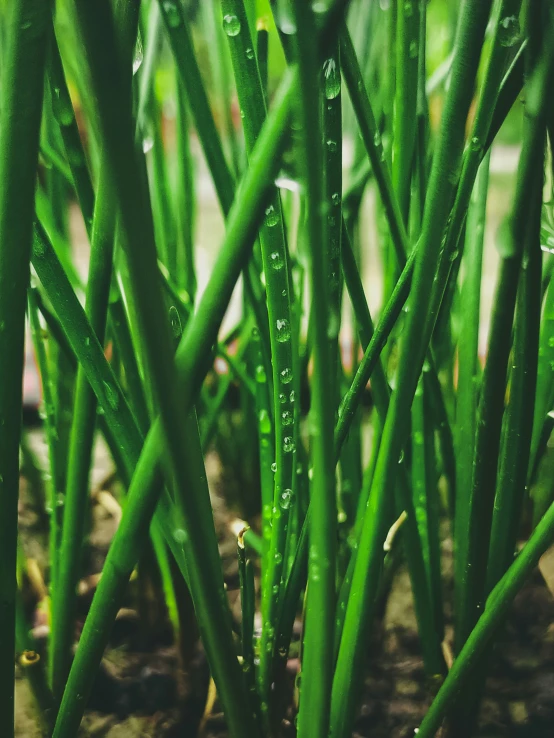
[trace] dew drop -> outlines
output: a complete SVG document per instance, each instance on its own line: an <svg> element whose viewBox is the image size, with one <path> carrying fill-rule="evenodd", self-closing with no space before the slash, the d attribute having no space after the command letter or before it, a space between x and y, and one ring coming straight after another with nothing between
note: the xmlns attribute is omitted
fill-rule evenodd
<svg viewBox="0 0 554 738"><path fill-rule="evenodd" d="M143 61L143 47L140 32L137 37L134 54L133 63L133 74L137 73Z"/></svg>
<svg viewBox="0 0 554 738"><path fill-rule="evenodd" d="M273 462L270 467L272 472L275 473L277 470L277 466L276 462Z"/></svg>
<svg viewBox="0 0 554 738"><path fill-rule="evenodd" d="M277 335L277 342L284 343L290 340L291 334L290 322L286 319L279 319L276 321Z"/></svg>
<svg viewBox="0 0 554 738"><path fill-rule="evenodd" d="M292 380L293 377L291 369L287 367L287 368L283 369L280 374L281 382L284 384L289 384Z"/></svg>
<svg viewBox="0 0 554 738"><path fill-rule="evenodd" d="M236 37L240 32L241 28L241 24L239 19L236 15L232 14L226 14L223 19L223 28L226 35L230 37Z"/></svg>
<svg viewBox="0 0 554 738"><path fill-rule="evenodd" d="M183 544L187 539L187 535L185 530L181 528L178 528L174 530L173 535L174 540L179 544Z"/></svg>
<svg viewBox="0 0 554 738"><path fill-rule="evenodd" d="M268 227L274 227L279 221L279 215L274 206L270 205L265 212L265 225Z"/></svg>
<svg viewBox="0 0 554 738"><path fill-rule="evenodd" d="M275 251L271 253L269 258L271 266L275 271L280 271L284 265L284 261L282 256L280 252Z"/></svg>
<svg viewBox="0 0 554 738"><path fill-rule="evenodd" d="M339 95L341 88L340 72L337 67L335 60L331 58L325 61L323 66L324 78L324 85L325 95L328 100L334 99Z"/></svg>
<svg viewBox="0 0 554 738"><path fill-rule="evenodd" d="M293 493L291 489L287 488L282 493L280 497L279 503L282 510L288 510L291 505Z"/></svg>
<svg viewBox="0 0 554 738"><path fill-rule="evenodd" d="M264 367L261 364L255 367L255 378L257 382L262 383L266 383L267 379Z"/></svg>
<svg viewBox="0 0 554 738"><path fill-rule="evenodd" d="M418 45L417 41L413 40L410 42L409 49L409 56L413 59L415 59L418 55Z"/></svg>
<svg viewBox="0 0 554 738"><path fill-rule="evenodd" d="M290 393L289 398L290 403L293 404L295 401L295 393L293 389Z"/></svg>
<svg viewBox="0 0 554 738"><path fill-rule="evenodd" d="M274 556L274 561L276 565L280 565L282 563L283 557L281 553L279 552L277 552Z"/></svg>
<svg viewBox="0 0 554 738"><path fill-rule="evenodd" d="M182 327L180 317L177 309L175 306L171 306L169 310L169 317L172 334L175 338L179 338L182 333Z"/></svg>
<svg viewBox="0 0 554 738"><path fill-rule="evenodd" d="M148 136L143 139L143 151L144 153L148 153L153 147L154 141L153 142L153 137L149 136Z"/></svg>
<svg viewBox="0 0 554 738"><path fill-rule="evenodd" d="M331 198L332 202L333 205L336 206L340 205L341 199L341 195L340 197L339 193L333 193Z"/></svg>
<svg viewBox="0 0 554 738"><path fill-rule="evenodd" d="M329 138L326 142L327 147L330 153L335 153L337 150L337 142Z"/></svg>
<svg viewBox="0 0 554 738"><path fill-rule="evenodd" d="M252 48L250 47L248 48L247 48L245 53L247 58L251 61L254 57L254 52Z"/></svg>
<svg viewBox="0 0 554 738"><path fill-rule="evenodd" d="M295 450L295 443L292 437L290 436L286 436L283 440L283 450L285 453L289 453Z"/></svg>
<svg viewBox="0 0 554 738"><path fill-rule="evenodd" d="M293 424L293 414L288 410L286 410L281 413L281 421L283 426L287 427Z"/></svg>
<svg viewBox="0 0 554 738"><path fill-rule="evenodd" d="M286 402L286 395L283 393L279 393L279 400L280 404L285 404Z"/></svg>

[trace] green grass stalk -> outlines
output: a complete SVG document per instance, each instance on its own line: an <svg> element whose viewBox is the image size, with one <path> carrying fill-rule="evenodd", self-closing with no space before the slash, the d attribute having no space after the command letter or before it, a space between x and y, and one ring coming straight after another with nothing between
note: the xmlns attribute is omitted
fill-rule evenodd
<svg viewBox="0 0 554 738"><path fill-rule="evenodd" d="M487 194L488 190L490 155L486 155L481 165L474 188L467 219L464 254L464 278L461 291L461 298L466 318L461 325L458 346L458 375L456 413L456 499L454 523L455 559L455 603L461 598L462 564L467 555L467 531L469 523L469 490L471 489L480 373L478 353L480 317L480 297Z"/></svg>
<svg viewBox="0 0 554 738"><path fill-rule="evenodd" d="M327 236L327 221L324 208L332 207L333 203L326 202L323 184L324 161L322 149L321 87L318 83L319 75L317 47L314 43L315 19L312 8L301 0L296 0L291 6L296 27L296 49L298 56L299 84L300 95L297 110L303 155L301 159L300 172L306 188L308 279L310 287L313 321L313 368L311 381L310 432L310 459L313 475L311 483L311 516L309 534L308 587L307 593L302 671L303 684L298 721L298 735L302 738L311 735L327 735L329 727L329 713L333 663L333 637L335 601L336 531L337 516L334 477L333 438L334 412L330 400L335 379L331 374L328 333L329 327L328 275L329 271L327 255L322 246ZM327 77L323 86L323 99L336 94L336 78L331 88Z"/></svg>
<svg viewBox="0 0 554 738"><path fill-rule="evenodd" d="M3 184L0 199L0 354L3 368L0 386L0 506L0 709L4 734L9 738L14 735L14 680L17 540L19 481L19 446L20 442L26 294L28 284L37 168L50 4L41 0L16 1L10 4L6 33L6 47L3 51L2 89L3 97L0 115L0 180Z"/></svg>

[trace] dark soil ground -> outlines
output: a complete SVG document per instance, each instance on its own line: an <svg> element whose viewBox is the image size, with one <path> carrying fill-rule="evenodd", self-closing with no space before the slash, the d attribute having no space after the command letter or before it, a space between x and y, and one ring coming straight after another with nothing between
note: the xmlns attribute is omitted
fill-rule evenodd
<svg viewBox="0 0 554 738"><path fill-rule="evenodd" d="M200 647L190 657L187 672L183 671L179 654L166 625L145 631L138 616L138 586L132 581L124 608L120 613L81 730L81 735L114 738L163 737L167 738L226 737L225 724L216 699L204 717L209 681L207 665ZM516 598L507 623L489 663L490 674L480 712L479 738L554 738L554 599L538 571ZM363 699L353 734L362 738L407 738L414 735L437 687L425 679L417 635L409 579L405 568L401 564L393 579L383 616L374 631L363 688ZM212 482L214 511L231 607L237 619L239 614L236 542L230 526L232 519L217 491L220 484L217 459L208 457L208 472ZM89 606L96 579L117 524L117 513L98 500L93 504L91 547L87 559L88 577L81 582L80 622ZM45 538L26 480L22 478L20 517L21 539L25 552L45 571ZM26 680L18 669L16 688L16 735L22 738L38 738L43 735L36 721L33 699ZM97 449L93 488L98 488L109 474L110 462L101 444ZM448 537L443 544L445 589L451 600L451 543ZM291 706L283 730L284 736L294 736L294 710ZM32 442L39 455L45 453L40 431L34 432ZM299 662L292 657L288 666L292 686ZM447 641L451 634L451 611L445 612ZM34 623L42 633L48 625L35 613Z"/></svg>

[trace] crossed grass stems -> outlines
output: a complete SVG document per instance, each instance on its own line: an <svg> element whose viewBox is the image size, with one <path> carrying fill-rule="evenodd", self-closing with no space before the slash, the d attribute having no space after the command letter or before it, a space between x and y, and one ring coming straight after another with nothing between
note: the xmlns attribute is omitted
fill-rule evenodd
<svg viewBox="0 0 554 738"><path fill-rule="evenodd" d="M349 4L280 3L277 20L288 65L268 107L268 27L253 25L242 0L205 3L206 27L224 26L210 63L225 112L230 110L229 71L231 66L241 113L246 164L228 111L220 139L194 52L188 20L180 3L59 2L56 25L48 2L13 0L5 23L0 140L0 354L4 361L0 400L1 711L13 736L13 653L34 648L18 597L17 512L23 342L26 301L42 380L50 467L51 632L47 661L24 661L48 731L58 738L75 736L126 585L149 536L175 632L183 636L173 561L190 591L206 653L232 736L277 733L287 695L283 676L297 610L304 592L304 627L298 723L299 735L346 737L352 730L366 648L386 571L399 547L384 555L382 545L393 522L405 512L400 538L408 561L425 668L442 683L418 733L432 736L449 713L453 732L469 736L485 677L484 658L516 592L554 538L554 511L547 490L533 496L534 529L520 553L513 559L526 492L544 448L553 396L550 268L541 264L541 227L552 205L543 205L546 133L553 129L549 96L554 56L552 10L513 0L461 3L439 129L431 135L426 92L426 2L392 3L396 15L359 2L350 9L352 27L381 28L393 62L373 75L379 47L368 49L363 69L343 17ZM196 421L222 414L230 380L222 379L215 397L205 389L215 350L227 360L259 425L249 441L259 446L262 538L246 530L238 538L242 615L239 659L224 587L202 455L214 431ZM503 240L486 364L481 375L477 355L482 254L490 145L524 85L525 115L515 193ZM96 416L127 490L123 515L72 662L71 648ZM226 223L224 239L204 293L195 303L193 161L188 141L191 121L196 128ZM362 194L369 181L376 188L383 228L385 306L374 328L359 270L359 219ZM164 36L175 61L178 147L175 183L167 170L154 74ZM441 648L443 636L439 520L444 503L453 523L455 546L455 661L447 674ZM80 286L63 233L67 184L75 191L92 247L84 310L75 292ZM218 331L239 275L243 274L245 319L238 333L242 361L232 357ZM349 371L341 363L338 340L344 287L349 297L364 358ZM351 183L342 197L342 77L359 132ZM63 69L78 41L80 62L75 68L90 135L90 160L84 153ZM274 185L291 131L302 196L292 202ZM362 478L360 399L372 378L374 451ZM260 554L262 631L255 650L253 628L256 603L251 555ZM64 430L60 411L65 383L75 377L73 419ZM311 386L306 438L299 403L306 375ZM53 31L62 18L74 34L69 44ZM465 312L457 341L451 330L461 299ZM311 297L306 341L302 303L305 289ZM438 497L438 471L448 480L447 500ZM46 164L35 194L38 153ZM107 336L115 348L111 363L103 352ZM461 298L456 295L460 263L464 265ZM145 47L136 58L138 27ZM143 149L153 145L148 168ZM476 100L469 134L466 120ZM452 382L457 349L458 382Z"/></svg>

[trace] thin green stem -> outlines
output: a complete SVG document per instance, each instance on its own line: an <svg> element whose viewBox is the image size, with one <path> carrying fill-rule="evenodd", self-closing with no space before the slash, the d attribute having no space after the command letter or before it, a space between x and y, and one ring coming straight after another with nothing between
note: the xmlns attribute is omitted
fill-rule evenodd
<svg viewBox="0 0 554 738"><path fill-rule="evenodd" d="M90 469L95 432L97 404L95 394L88 381L84 370L80 366L77 375L74 410L70 439L64 512L60 552L60 566L58 588L54 594L56 618L52 625L52 686L55 696L60 699L69 670L73 638L77 583L80 574L88 498ZM112 188L106 175L101 173L98 198L96 198L86 296L86 314L101 346L103 346L108 307L115 232L115 213Z"/></svg>
<svg viewBox="0 0 554 738"><path fill-rule="evenodd" d="M313 317L313 369L311 381L310 436L310 457L313 475L311 483L311 514L309 536L308 589L307 593L303 658L303 684L298 723L298 735L302 738L309 735L327 735L329 727L329 713L333 663L333 639L335 594L336 524L337 518L334 477L333 438L334 413L331 401L334 378L331 374L328 337L329 321L328 257L322 246L327 236L327 220L324 216L325 196L323 185L324 162L321 145L322 119L317 50L313 42L315 22L311 6L301 0L295 0L291 6L297 31L296 41L298 54L299 82L298 118L301 126L300 139L302 144L301 173L306 188L308 273ZM336 95L336 86L340 79L336 68L334 80L325 79L324 96Z"/></svg>
<svg viewBox="0 0 554 738"><path fill-rule="evenodd" d="M474 189L466 227L466 243L464 253L464 277L461 296L466 318L461 325L458 347L458 375L456 417L456 498L454 528L456 575L454 579L455 601L459 602L462 562L466 560L467 532L469 521L469 490L471 489L479 383L478 345L479 341L481 278L485 226L486 204L488 188L490 155L488 154L481 165Z"/></svg>
<svg viewBox="0 0 554 738"><path fill-rule="evenodd" d="M515 321L509 400L506 416L497 488L494 503L487 571L487 594L494 587L511 563L515 550L526 486L533 426L533 415L537 373L541 303L540 285L541 277L540 224L542 200L542 171L537 167L532 194L528 193L529 211L527 217L527 232L525 241Z"/></svg>
<svg viewBox="0 0 554 738"><path fill-rule="evenodd" d="M50 4L42 0L15 0L10 5L6 44L3 54L2 87L3 98L0 115L0 179L2 186L0 197L0 355L2 359L2 381L0 385L0 547L0 709L4 734L9 738L14 735L14 676L17 542L19 479L19 448L20 442L26 293L28 284L37 168Z"/></svg>

